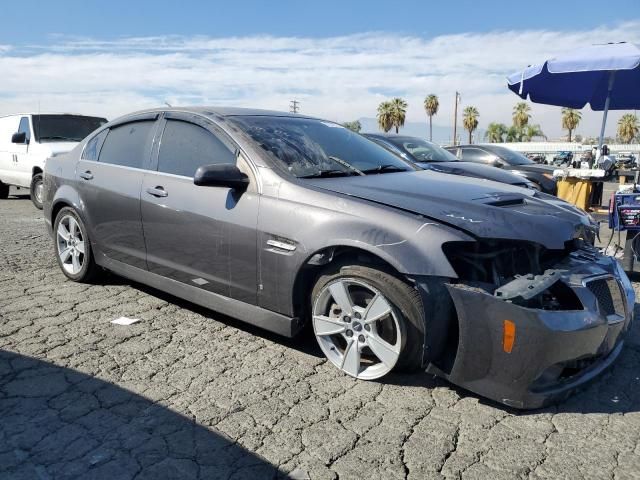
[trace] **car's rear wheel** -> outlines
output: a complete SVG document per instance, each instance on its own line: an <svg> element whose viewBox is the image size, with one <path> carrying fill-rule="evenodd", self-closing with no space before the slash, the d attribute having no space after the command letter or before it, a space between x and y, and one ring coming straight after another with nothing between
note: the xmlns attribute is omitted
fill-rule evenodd
<svg viewBox="0 0 640 480"><path fill-rule="evenodd" d="M54 224L54 231L56 255L60 267L64 274L70 279L77 282L88 282L92 280L99 271L99 267L95 263L93 256L89 237L85 225L77 213L71 207L63 207L57 215Z"/></svg>
<svg viewBox="0 0 640 480"><path fill-rule="evenodd" d="M409 285L390 273L363 265L343 265L327 272L319 278L312 292L312 320L315 336L322 350L330 362L347 374L360 379L371 380L382 377L394 369L417 369L421 363L422 347L424 343L424 319L422 302L419 293Z"/></svg>
<svg viewBox="0 0 640 480"><path fill-rule="evenodd" d="M30 194L31 200L35 207L39 209L43 209L43 173L38 173L32 177L32 180L30 186Z"/></svg>

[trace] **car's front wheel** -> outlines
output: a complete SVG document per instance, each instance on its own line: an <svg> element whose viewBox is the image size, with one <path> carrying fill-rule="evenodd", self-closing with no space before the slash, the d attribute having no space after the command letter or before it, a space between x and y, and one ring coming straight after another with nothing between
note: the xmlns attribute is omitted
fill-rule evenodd
<svg viewBox="0 0 640 480"><path fill-rule="evenodd" d="M58 263L64 274L70 279L77 282L90 282L100 270L93 257L90 240L84 223L75 210L69 207L63 207L57 215L54 224L54 233L56 254Z"/></svg>
<svg viewBox="0 0 640 480"><path fill-rule="evenodd" d="M30 196L31 200L35 207L41 210L43 209L43 173L38 173L32 177L32 180L30 186Z"/></svg>
<svg viewBox="0 0 640 480"><path fill-rule="evenodd" d="M415 369L420 367L425 328L422 302L419 293L405 282L388 272L362 265L344 265L328 270L318 279L312 293L312 322L315 335L322 350L330 362L347 374L360 379L371 380L382 377L394 369Z"/></svg>

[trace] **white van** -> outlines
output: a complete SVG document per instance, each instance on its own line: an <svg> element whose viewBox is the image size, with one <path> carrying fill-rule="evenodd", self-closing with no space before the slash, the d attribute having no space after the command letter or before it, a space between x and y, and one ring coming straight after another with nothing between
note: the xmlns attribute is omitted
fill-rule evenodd
<svg viewBox="0 0 640 480"><path fill-rule="evenodd" d="M42 209L42 176L46 159L72 150L83 138L106 122L106 118L67 114L17 114L19 115L0 116L0 199L7 199L11 185L30 189L31 200L37 208Z"/></svg>

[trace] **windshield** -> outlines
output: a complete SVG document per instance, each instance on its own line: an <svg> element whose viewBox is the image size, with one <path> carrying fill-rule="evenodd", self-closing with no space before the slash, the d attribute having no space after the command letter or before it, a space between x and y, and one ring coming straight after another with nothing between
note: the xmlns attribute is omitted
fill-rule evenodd
<svg viewBox="0 0 640 480"><path fill-rule="evenodd" d="M418 138L389 138L388 140L395 145L403 148L412 155L417 162L440 162L459 161L456 156L437 145Z"/></svg>
<svg viewBox="0 0 640 480"><path fill-rule="evenodd" d="M268 152L291 174L300 178L359 175L389 173L415 170L411 166L386 149L354 132L337 124L313 119L269 116L236 116L232 120L261 147Z"/></svg>
<svg viewBox="0 0 640 480"><path fill-rule="evenodd" d="M34 132L37 141L42 142L68 141L79 142L92 132L107 122L104 118L75 115L34 115L32 120Z"/></svg>
<svg viewBox="0 0 640 480"><path fill-rule="evenodd" d="M535 162L518 152L516 152L507 148L498 146L491 146L488 150L498 155L499 157L510 165L524 165L535 164Z"/></svg>

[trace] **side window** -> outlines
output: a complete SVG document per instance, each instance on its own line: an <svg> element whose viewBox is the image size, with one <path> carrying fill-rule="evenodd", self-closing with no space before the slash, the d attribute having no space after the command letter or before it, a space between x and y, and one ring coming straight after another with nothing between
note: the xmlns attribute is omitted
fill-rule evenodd
<svg viewBox="0 0 640 480"><path fill-rule="evenodd" d="M110 129L99 153L99 162L136 168L143 168L145 163L145 158L153 126L156 121L137 121L114 127Z"/></svg>
<svg viewBox="0 0 640 480"><path fill-rule="evenodd" d="M483 162L487 156L487 154L481 150L476 148L462 148L461 151L462 152L461 159L464 161L479 162Z"/></svg>
<svg viewBox="0 0 640 480"><path fill-rule="evenodd" d="M31 130L29 124L29 118L27 117L21 117L18 130L18 133L23 133L23 131L26 135L26 143L30 142L31 136Z"/></svg>
<svg viewBox="0 0 640 480"><path fill-rule="evenodd" d="M108 133L108 130L104 130L95 136L87 143L85 147L82 155L82 159L86 160L90 160L97 161L99 157L100 151L102 144Z"/></svg>
<svg viewBox="0 0 640 480"><path fill-rule="evenodd" d="M235 153L213 134L200 126L182 121L168 119L161 139L158 161L158 171L182 176L193 177L198 167L211 164L236 163Z"/></svg>

